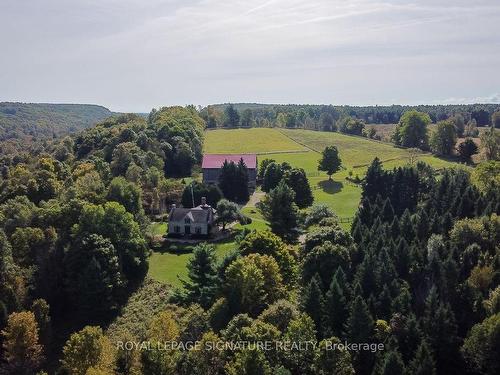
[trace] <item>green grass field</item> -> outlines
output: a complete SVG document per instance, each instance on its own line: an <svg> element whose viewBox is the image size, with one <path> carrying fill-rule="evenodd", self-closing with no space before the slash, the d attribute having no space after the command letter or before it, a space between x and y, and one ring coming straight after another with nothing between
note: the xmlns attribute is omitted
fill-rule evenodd
<svg viewBox="0 0 500 375"><path fill-rule="evenodd" d="M259 161L269 157L279 162L288 162L294 167L299 167L305 170L310 182L316 204L325 204L332 208L339 217L344 218L353 217L358 207L361 195L361 187L346 181L349 171L361 178L366 173L367 165L376 157L382 160L384 167L388 169L407 164L409 160L409 154L407 150L394 147L390 144L383 143L337 133L302 130L255 128L251 129L217 130L206 131L205 152L214 153L259 153ZM191 255L184 245L179 254L169 253L153 253L150 259L150 277L177 287L181 285L178 277L186 278L187 272L186 265ZM326 173L317 171L320 150L329 145L338 146L344 169L333 175L333 180L329 181ZM241 211L252 218L252 223L244 227L251 229L264 230L269 226L252 203L248 203ZM436 168L450 167L457 164L423 153L417 158ZM235 247L235 242L229 241L215 245L220 259ZM157 224L150 230L155 234L162 234L166 232L166 224ZM234 229L243 229L241 225L237 224ZM348 230L350 224L346 223L342 225Z"/></svg>
<svg viewBox="0 0 500 375"><path fill-rule="evenodd" d="M206 131L205 136L204 151L207 153L256 153L260 154L264 153L275 152L303 151L305 148L274 129L266 128L253 128L249 129L233 129L231 130L221 129Z"/></svg>
<svg viewBox="0 0 500 375"><path fill-rule="evenodd" d="M161 235L159 236L166 234L167 230L167 223L165 222L154 222L149 226L149 230L152 235L156 236Z"/></svg>

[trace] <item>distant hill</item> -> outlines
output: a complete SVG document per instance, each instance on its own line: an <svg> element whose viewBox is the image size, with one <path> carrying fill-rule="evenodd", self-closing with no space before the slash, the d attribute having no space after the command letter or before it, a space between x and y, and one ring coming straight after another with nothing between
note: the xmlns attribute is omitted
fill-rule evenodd
<svg viewBox="0 0 500 375"><path fill-rule="evenodd" d="M49 139L81 130L89 127L114 114L110 110L102 106L82 104L61 104L27 103L0 102L0 141L15 140L36 140Z"/></svg>

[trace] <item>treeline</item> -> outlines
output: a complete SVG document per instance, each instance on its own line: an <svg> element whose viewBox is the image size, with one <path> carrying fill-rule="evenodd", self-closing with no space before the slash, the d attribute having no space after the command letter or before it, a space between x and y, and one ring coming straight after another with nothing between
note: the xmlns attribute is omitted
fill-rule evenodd
<svg viewBox="0 0 500 375"><path fill-rule="evenodd" d="M238 104L225 104L211 105L201 109L200 114L205 120L209 128L222 127L276 127L299 128L330 131L339 128L340 124L335 125L340 120L347 117L364 121L367 124L394 124L398 123L403 113L412 110L427 113L433 122L445 120L457 114L462 115L467 123L471 120L475 120L477 126L490 126L493 113L500 110L499 104L449 105L430 105L408 106L395 105L389 106L344 106L322 105L277 105L241 103Z"/></svg>

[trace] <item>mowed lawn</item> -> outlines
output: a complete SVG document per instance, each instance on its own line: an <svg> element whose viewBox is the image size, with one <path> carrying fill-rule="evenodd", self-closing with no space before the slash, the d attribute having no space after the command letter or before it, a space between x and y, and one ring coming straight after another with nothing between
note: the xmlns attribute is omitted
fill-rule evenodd
<svg viewBox="0 0 500 375"><path fill-rule="evenodd" d="M277 130L269 128L252 128L250 129L231 129L233 130L223 129L211 130L205 132L204 153L257 153L259 154L273 152L279 152L302 151L306 149Z"/></svg>
<svg viewBox="0 0 500 375"><path fill-rule="evenodd" d="M175 287L180 287L183 285L179 279L188 280L187 273L187 263L192 256L192 250L193 246L189 245L176 245L176 251L168 252L153 252L149 259L149 270L148 275L155 280L169 284ZM234 240L229 240L231 241L216 243L215 245L217 257L221 260L227 254L231 252L236 246Z"/></svg>

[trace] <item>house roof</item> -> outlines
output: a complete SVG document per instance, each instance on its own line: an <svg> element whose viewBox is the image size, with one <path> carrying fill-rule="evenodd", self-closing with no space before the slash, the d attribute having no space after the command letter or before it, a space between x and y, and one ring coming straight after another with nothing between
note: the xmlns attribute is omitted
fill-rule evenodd
<svg viewBox="0 0 500 375"><path fill-rule="evenodd" d="M256 154L206 154L203 156L202 169L217 169L221 167L225 161L238 163L242 158L247 168L252 169L256 169L257 163Z"/></svg>
<svg viewBox="0 0 500 375"><path fill-rule="evenodd" d="M213 215L213 209L204 209L199 206L194 208L173 208L170 213L169 217L169 221L179 222L184 220L187 216L193 223L207 223L211 219L211 215Z"/></svg>

